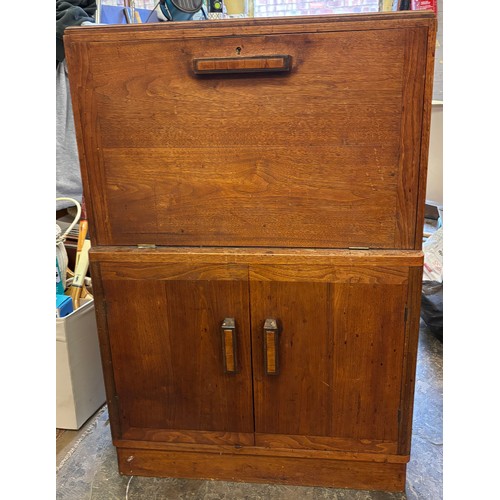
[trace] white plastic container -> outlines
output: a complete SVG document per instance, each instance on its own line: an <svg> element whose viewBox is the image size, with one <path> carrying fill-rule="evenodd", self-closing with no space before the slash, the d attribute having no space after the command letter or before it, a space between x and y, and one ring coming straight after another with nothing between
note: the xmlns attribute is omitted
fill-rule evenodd
<svg viewBox="0 0 500 500"><path fill-rule="evenodd" d="M82 299L82 304L78 309L65 317L56 319L56 428L78 430L105 402L105 393L93 299L86 301Z"/></svg>

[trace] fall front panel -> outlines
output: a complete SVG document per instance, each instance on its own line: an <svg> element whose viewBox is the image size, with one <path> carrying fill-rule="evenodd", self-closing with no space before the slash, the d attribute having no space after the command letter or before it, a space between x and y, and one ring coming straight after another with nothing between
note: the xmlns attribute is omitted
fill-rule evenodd
<svg viewBox="0 0 500 500"><path fill-rule="evenodd" d="M332 32L202 37L201 31L192 39L162 39L162 30L156 30L149 39L113 42L111 38L86 44L88 67L77 99L85 154L82 165L97 245L131 245L141 243L182 246L186 245L348 248L354 246L377 248L414 248L418 180L420 176L420 149L427 32L425 28L339 31L332 22ZM194 59L234 57L237 48L242 58L286 53L292 62L288 73L235 75L195 75L192 67Z"/></svg>

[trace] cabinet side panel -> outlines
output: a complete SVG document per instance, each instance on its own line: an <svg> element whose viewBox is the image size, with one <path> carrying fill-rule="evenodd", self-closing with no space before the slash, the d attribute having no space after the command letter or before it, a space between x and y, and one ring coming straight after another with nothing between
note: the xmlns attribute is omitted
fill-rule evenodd
<svg viewBox="0 0 500 500"><path fill-rule="evenodd" d="M397 192L398 196L395 222L398 228L395 232L395 248L421 248L415 241L415 227L419 194L420 165L421 157L420 152L422 131L427 41L427 29L420 28L407 30L405 34L406 40L404 53L405 67L403 74L403 90L401 107L406 111L401 114L400 153L399 161L401 165Z"/></svg>
<svg viewBox="0 0 500 500"><path fill-rule="evenodd" d="M405 354L403 366L402 392L401 395L401 420L399 446L398 453L405 454L409 454L411 446L412 422L415 384L420 318L422 279L423 267L416 267L409 270L408 309L408 317L405 335Z"/></svg>
<svg viewBox="0 0 500 500"><path fill-rule="evenodd" d="M83 42L73 42L65 37L65 50L71 93L72 104L83 191L89 224L89 232L93 244L105 244L111 241L111 228L106 198L106 190L101 188L106 182L100 166L102 162L101 131L98 115L98 111L93 94L94 85L92 69L92 56L89 51L89 43Z"/></svg>
<svg viewBox="0 0 500 500"><path fill-rule="evenodd" d="M430 138L430 131L432 107L433 81L437 23L434 19L428 29L427 52L425 74L425 87L423 103L423 118L420 159L419 193L418 200L415 242L414 249L422 249L422 243L424 222L426 187L427 181Z"/></svg>
<svg viewBox="0 0 500 500"><path fill-rule="evenodd" d="M92 290L94 297L95 313L99 339L99 343L106 394L106 399L109 415L111 432L113 439L118 439L122 437L121 430L120 415L118 403L114 376L112 355L110 343L105 302L105 296L102 284L101 267L95 256L91 252L90 257L90 270L92 278Z"/></svg>

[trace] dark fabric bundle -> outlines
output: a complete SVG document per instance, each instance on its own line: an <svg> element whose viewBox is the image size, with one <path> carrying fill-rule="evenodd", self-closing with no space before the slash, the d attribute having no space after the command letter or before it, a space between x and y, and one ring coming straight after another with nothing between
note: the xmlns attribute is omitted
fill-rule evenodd
<svg viewBox="0 0 500 500"><path fill-rule="evenodd" d="M56 0L56 63L63 61L65 56L64 54L63 35L65 28L71 26L78 26L85 22L95 22L94 16L96 9L96 0Z"/></svg>

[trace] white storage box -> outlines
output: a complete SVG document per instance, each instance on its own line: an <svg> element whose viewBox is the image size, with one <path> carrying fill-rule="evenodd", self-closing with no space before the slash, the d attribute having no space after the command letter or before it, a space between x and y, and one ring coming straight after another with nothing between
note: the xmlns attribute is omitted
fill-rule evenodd
<svg viewBox="0 0 500 500"><path fill-rule="evenodd" d="M82 299L82 304L78 309L65 317L56 319L56 428L78 430L105 402L105 393L93 299L86 301Z"/></svg>

